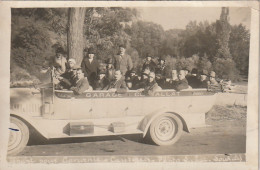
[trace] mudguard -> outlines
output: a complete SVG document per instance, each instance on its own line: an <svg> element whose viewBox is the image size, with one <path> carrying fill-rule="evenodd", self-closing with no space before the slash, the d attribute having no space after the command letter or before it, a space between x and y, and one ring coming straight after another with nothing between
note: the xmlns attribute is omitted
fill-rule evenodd
<svg viewBox="0 0 260 170"><path fill-rule="evenodd" d="M11 112L10 116L16 117L17 118L23 121L25 124L30 125L38 131L41 135L47 139L49 139L49 137L47 131L46 132L45 127L41 127L39 123L36 123L38 122L34 120L36 119L31 117L31 116L24 114L20 113L18 114ZM30 131L30 127L28 127L29 129Z"/></svg>
<svg viewBox="0 0 260 170"><path fill-rule="evenodd" d="M143 136L144 138L146 134L149 128L149 127L154 120L160 115L164 113L170 113L175 115L179 117L183 124L183 130L189 133L190 132L186 122L181 115L182 114L180 114L173 112L169 111L167 108L163 107L164 108L161 108L145 116L141 121L138 126L138 129L142 131L143 131Z"/></svg>

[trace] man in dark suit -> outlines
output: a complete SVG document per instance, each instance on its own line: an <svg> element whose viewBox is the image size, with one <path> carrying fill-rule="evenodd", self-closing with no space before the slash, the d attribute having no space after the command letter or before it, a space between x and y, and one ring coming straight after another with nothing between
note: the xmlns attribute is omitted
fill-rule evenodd
<svg viewBox="0 0 260 170"><path fill-rule="evenodd" d="M133 67L133 63L131 57L129 55L125 54L125 47L124 45L120 45L119 48L120 48L120 52L119 54L115 56L115 61L114 65L116 70L120 70L123 76L125 76L126 72L131 70Z"/></svg>
<svg viewBox="0 0 260 170"><path fill-rule="evenodd" d="M200 84L200 81L197 75L198 74L198 70L195 68L193 68L191 72L191 75L187 77L186 78L188 82L189 85L193 88L199 88Z"/></svg>
<svg viewBox="0 0 260 170"><path fill-rule="evenodd" d="M87 77L91 86L94 82L97 78L98 73L99 75L99 64L96 58L95 59L95 54L96 52L94 48L89 48L87 51L85 48L84 53L84 59L82 60L81 67L84 73L85 77Z"/></svg>
<svg viewBox="0 0 260 170"><path fill-rule="evenodd" d="M120 70L116 70L115 73L115 79L111 82L109 84L105 89L111 92L122 93L128 92L127 91L127 87L123 76L122 75L121 71Z"/></svg>
<svg viewBox="0 0 260 170"><path fill-rule="evenodd" d="M70 88L74 93L74 94L79 95L83 93L85 91L90 89L89 82L88 84L88 80L85 76L84 78L84 74L81 68L80 68L78 69L77 70L76 74L77 78L76 85Z"/></svg>
<svg viewBox="0 0 260 170"><path fill-rule="evenodd" d="M97 79L95 81L93 85L93 89L96 90L105 90L105 88L109 83L109 81L105 76L106 73L105 70L101 70L99 74Z"/></svg>

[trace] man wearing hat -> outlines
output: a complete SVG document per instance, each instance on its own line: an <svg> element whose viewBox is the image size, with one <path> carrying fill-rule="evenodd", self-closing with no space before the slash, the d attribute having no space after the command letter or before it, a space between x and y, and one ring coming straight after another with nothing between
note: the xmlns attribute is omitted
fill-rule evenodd
<svg viewBox="0 0 260 170"><path fill-rule="evenodd" d="M67 59L64 57L65 53L65 52L62 47L60 47L56 49L56 53L55 57L54 57L52 62L51 62L53 67L55 68L55 72L54 70L55 75L59 75L63 74L66 70Z"/></svg>
<svg viewBox="0 0 260 170"><path fill-rule="evenodd" d="M110 81L112 81L114 79L115 71L113 63L113 59L112 58L108 58L106 61L106 78Z"/></svg>
<svg viewBox="0 0 260 170"><path fill-rule="evenodd" d="M143 71L141 76L141 80L137 82L137 84L133 87L136 89L144 89L146 86L148 82L149 75L150 71L147 69Z"/></svg>
<svg viewBox="0 0 260 170"><path fill-rule="evenodd" d="M200 83L199 88L208 88L209 80L208 82L207 75L207 71L206 70L202 70L201 74L200 75Z"/></svg>
<svg viewBox="0 0 260 170"><path fill-rule="evenodd" d="M97 78L97 76L99 72L99 63L95 57L96 52L94 48L89 48L88 50L84 49L84 57L81 64L81 67L84 73L85 77L87 77L91 86L94 82Z"/></svg>
<svg viewBox="0 0 260 170"><path fill-rule="evenodd" d="M123 76L120 70L116 70L115 73L115 79L107 85L104 89L109 91L111 92L122 93L126 93L127 91L127 87Z"/></svg>
<svg viewBox="0 0 260 170"><path fill-rule="evenodd" d="M218 83L215 78L216 77L216 73L213 71L211 71L210 74L210 85L218 85Z"/></svg>
<svg viewBox="0 0 260 170"><path fill-rule="evenodd" d="M156 82L155 79L155 74L154 72L150 72L149 75L148 82L145 87L143 92L142 93L146 95L153 96L154 96L155 92L162 89L161 88Z"/></svg>
<svg viewBox="0 0 260 170"><path fill-rule="evenodd" d="M166 64L166 60L165 56L161 56L163 57L160 57L158 61L159 61L159 63L155 69L156 79L156 83L157 81L158 85L164 89L166 84L165 85L166 81L166 78L169 77L170 77L170 70L168 66Z"/></svg>
<svg viewBox="0 0 260 170"><path fill-rule="evenodd" d="M193 88L199 88L200 84L200 81L197 75L198 74L198 70L195 68L193 68L191 72L191 75L187 77L186 75L186 79L187 79L189 85Z"/></svg>
<svg viewBox="0 0 260 170"><path fill-rule="evenodd" d="M154 72L156 67L156 63L152 60L153 56L152 58L153 55L151 53L147 53L146 56L146 58L143 65L142 70L143 71L148 68L149 70Z"/></svg>
<svg viewBox="0 0 260 170"><path fill-rule="evenodd" d="M129 76L125 78L126 85L129 90L136 90L134 89L133 88L133 83L130 77Z"/></svg>
<svg viewBox="0 0 260 170"><path fill-rule="evenodd" d="M130 73L128 77L130 78L130 79L132 83L132 90L136 90L137 88L137 84L139 83L139 79L137 74L136 76L136 72L134 68L130 71Z"/></svg>
<svg viewBox="0 0 260 170"><path fill-rule="evenodd" d="M133 63L131 57L129 55L125 54L125 47L126 49L125 45L121 45L119 46L120 50L119 54L115 56L115 59L114 66L116 70L120 70L123 76L125 76L126 72L131 70L133 67Z"/></svg>
<svg viewBox="0 0 260 170"><path fill-rule="evenodd" d="M107 79L105 75L106 73L106 71L105 70L101 70L99 73L99 74L93 85L93 89L96 90L104 90L107 85L109 84L109 80Z"/></svg>

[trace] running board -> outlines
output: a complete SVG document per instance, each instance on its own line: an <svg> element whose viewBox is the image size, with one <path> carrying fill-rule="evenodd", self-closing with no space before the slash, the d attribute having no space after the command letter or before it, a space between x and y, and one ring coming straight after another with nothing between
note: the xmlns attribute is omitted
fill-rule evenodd
<svg viewBox="0 0 260 170"><path fill-rule="evenodd" d="M99 127L97 126L95 127L93 123L94 122L69 122L63 129L63 133L69 136L93 135L95 130L95 129L99 129L99 128L103 129L103 133L105 131L109 131L113 133L124 133L125 131L125 123L123 122L114 122L112 123L108 126Z"/></svg>

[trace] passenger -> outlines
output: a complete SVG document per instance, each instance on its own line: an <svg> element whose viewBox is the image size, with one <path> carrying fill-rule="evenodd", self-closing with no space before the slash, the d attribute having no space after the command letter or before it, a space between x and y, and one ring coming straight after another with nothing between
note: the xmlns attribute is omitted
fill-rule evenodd
<svg viewBox="0 0 260 170"><path fill-rule="evenodd" d="M56 52L56 56L52 59L51 64L55 69L54 73L55 75L59 75L63 74L66 70L67 59L64 57L65 53L66 52L62 49L64 48L58 47L60 48L57 48Z"/></svg>
<svg viewBox="0 0 260 170"><path fill-rule="evenodd" d="M125 54L125 48L127 48L123 45L120 45L119 48L120 48L120 52L119 54L115 56L115 61L114 66L116 70L120 70L123 76L125 76L126 72L131 70L133 67L133 63L131 57L129 55Z"/></svg>
<svg viewBox="0 0 260 170"><path fill-rule="evenodd" d="M190 74L190 70L188 68L184 68L181 70L184 70L185 74L185 78L188 79L191 75Z"/></svg>
<svg viewBox="0 0 260 170"><path fill-rule="evenodd" d="M165 89L174 89L176 85L177 82L179 81L177 71L178 70L174 69L170 72L173 73L171 75L171 79L166 81Z"/></svg>
<svg viewBox="0 0 260 170"><path fill-rule="evenodd" d="M138 89L143 89L147 86L149 74L151 72L147 69L146 71L145 69L141 76L141 80L137 83L136 87L133 88Z"/></svg>
<svg viewBox="0 0 260 170"><path fill-rule="evenodd" d="M129 90L133 90L133 83L130 77L126 77L125 81L126 83L126 85Z"/></svg>
<svg viewBox="0 0 260 170"><path fill-rule="evenodd" d="M220 84L216 81L215 77L216 75L216 73L214 71L211 71L210 74L210 85L216 85L216 86Z"/></svg>
<svg viewBox="0 0 260 170"><path fill-rule="evenodd" d="M107 79L105 75L106 73L106 71L105 70L101 70L96 81L94 82L93 86L94 90L105 90L105 86L106 88L109 83L109 80Z"/></svg>
<svg viewBox="0 0 260 170"><path fill-rule="evenodd" d="M207 74L206 70L202 70L202 72L200 76L200 84L199 88L208 88L208 86L209 82L207 78Z"/></svg>
<svg viewBox="0 0 260 170"><path fill-rule="evenodd" d="M137 89L137 85L139 81L139 79L137 75L136 76L136 72L133 68L130 73L130 76L129 76L131 80L132 84L132 90L136 90Z"/></svg>
<svg viewBox="0 0 260 170"><path fill-rule="evenodd" d="M127 91L127 87L121 72L120 70L116 70L115 73L115 79L109 83L107 87L103 88L111 92L122 93L128 92Z"/></svg>
<svg viewBox="0 0 260 170"><path fill-rule="evenodd" d="M185 77L185 71L184 70L180 70L178 75L179 81L177 81L174 89L177 91L184 90L184 89L188 89L189 87L187 79Z"/></svg>
<svg viewBox="0 0 260 170"><path fill-rule="evenodd" d="M92 87L89 85L87 77L84 77L84 74L81 68L79 68L78 70L77 68L76 74L77 80L75 86L71 87L70 90L71 90L75 93L73 94L79 95L83 93L83 92L87 90L91 90Z"/></svg>
<svg viewBox="0 0 260 170"><path fill-rule="evenodd" d="M156 64L153 60L153 55L150 53L148 53L147 52L145 61L142 67L142 71L143 71L148 68L149 68L150 71L154 72L156 67Z"/></svg>
<svg viewBox="0 0 260 170"><path fill-rule="evenodd" d="M59 86L60 84L60 89L69 89L74 85L75 85L76 80L76 76L75 71L72 70L75 70L80 67L75 66L76 62L75 59L72 58L68 60L68 67L66 71L61 75L56 78L60 81Z"/></svg>
<svg viewBox="0 0 260 170"><path fill-rule="evenodd" d="M85 77L87 77L91 86L94 82L97 78L97 74L98 75L100 70L98 69L100 68L99 63L95 57L96 52L94 48L90 48L87 50L88 49L84 49L84 57L81 64L81 67L84 73Z"/></svg>
<svg viewBox="0 0 260 170"><path fill-rule="evenodd" d="M147 84L145 88L144 89L143 94L151 96L154 96L154 93L159 90L161 90L161 87L156 83L155 78L155 74L154 72L150 72L149 75L148 83Z"/></svg>
<svg viewBox="0 0 260 170"><path fill-rule="evenodd" d="M168 77L170 77L170 70L168 66L167 66L165 62L166 60L164 56L159 58L159 63L156 68L155 71L156 77L156 81L160 87L164 88L167 76Z"/></svg>
<svg viewBox="0 0 260 170"><path fill-rule="evenodd" d="M108 58L106 61L106 65L107 63L106 68L106 78L110 81L112 81L113 80L115 75L115 71L113 63L113 59L112 58Z"/></svg>
<svg viewBox="0 0 260 170"><path fill-rule="evenodd" d="M189 86L191 86L193 88L199 88L200 84L200 81L197 75L198 73L198 71L196 68L192 69L191 74L191 75L185 78L187 79Z"/></svg>

